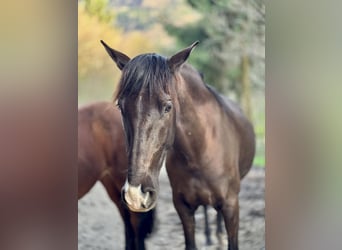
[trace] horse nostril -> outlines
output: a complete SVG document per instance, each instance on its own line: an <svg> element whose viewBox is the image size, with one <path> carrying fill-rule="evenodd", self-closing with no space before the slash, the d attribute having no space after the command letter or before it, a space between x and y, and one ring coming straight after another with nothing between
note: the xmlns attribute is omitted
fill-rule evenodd
<svg viewBox="0 0 342 250"><path fill-rule="evenodd" d="M152 188L146 188L142 190L143 193L150 196L151 197L153 197L155 195L156 191Z"/></svg>
<svg viewBox="0 0 342 250"><path fill-rule="evenodd" d="M152 199L156 198L155 197L156 191L149 191L149 194Z"/></svg>
<svg viewBox="0 0 342 250"><path fill-rule="evenodd" d="M154 204L156 199L155 196L155 191L148 191L145 195L145 197L142 203L141 204L141 205L144 209L149 208Z"/></svg>

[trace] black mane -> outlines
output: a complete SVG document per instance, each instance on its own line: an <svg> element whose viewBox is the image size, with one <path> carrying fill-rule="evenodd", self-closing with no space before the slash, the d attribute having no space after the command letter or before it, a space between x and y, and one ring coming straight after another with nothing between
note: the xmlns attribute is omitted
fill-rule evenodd
<svg viewBox="0 0 342 250"><path fill-rule="evenodd" d="M170 80L172 75L169 67L167 63L167 59L157 54L152 53L150 54L143 54L136 57L131 60L127 63L123 69L121 79L115 96L115 100L118 100L123 97L127 97L136 95L142 91L148 91L149 95L153 95L153 91L160 91L169 92L168 83Z"/></svg>

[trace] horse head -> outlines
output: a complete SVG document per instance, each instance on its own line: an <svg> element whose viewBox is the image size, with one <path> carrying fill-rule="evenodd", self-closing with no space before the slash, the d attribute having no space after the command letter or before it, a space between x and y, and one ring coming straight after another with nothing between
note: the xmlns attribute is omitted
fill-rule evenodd
<svg viewBox="0 0 342 250"><path fill-rule="evenodd" d="M152 53L139 55L131 59L126 55L109 47L107 44L101 41L110 56L122 72L121 79L115 97L118 106L121 111L125 134L129 162L126 182L122 190L122 196L123 200L130 210L137 212L142 212L147 211L155 207L157 199L159 186L158 177L168 150L173 147L176 125L176 116L177 108L180 104L176 103L174 85L177 80L177 73L189 56L192 50L199 42L196 42L172 56L168 58Z"/></svg>

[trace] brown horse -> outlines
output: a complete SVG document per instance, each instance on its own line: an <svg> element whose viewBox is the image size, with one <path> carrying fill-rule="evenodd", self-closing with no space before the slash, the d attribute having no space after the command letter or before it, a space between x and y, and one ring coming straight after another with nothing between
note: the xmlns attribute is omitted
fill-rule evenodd
<svg viewBox="0 0 342 250"><path fill-rule="evenodd" d="M184 232L186 249L196 249L194 233L195 225L194 214L199 205L211 205L223 216L229 241L228 250L238 250L239 204L238 196L240 189L240 179L247 174L251 167L255 151L255 137L252 125L234 103L225 99L212 88L205 84L198 72L185 62L198 42L168 58L155 54L143 54L131 59L126 55L111 48L101 41L108 53L122 71L122 76L116 94L116 100L121 111L128 148L128 174L122 193L122 197L131 211L148 211L155 206L158 195L159 175L162 164L166 158L166 167L172 188L174 205L182 222Z"/></svg>
<svg viewBox="0 0 342 250"><path fill-rule="evenodd" d="M103 184L108 194L117 207L122 217L125 227L125 249L135 250L136 249L145 249L144 240L152 231L154 219L154 209L143 213L130 212L122 202L120 193L126 179L128 162L126 153L124 132L122 125L120 112L110 102L99 102L80 108L78 112L78 199L82 198L94 185L98 180Z"/></svg>

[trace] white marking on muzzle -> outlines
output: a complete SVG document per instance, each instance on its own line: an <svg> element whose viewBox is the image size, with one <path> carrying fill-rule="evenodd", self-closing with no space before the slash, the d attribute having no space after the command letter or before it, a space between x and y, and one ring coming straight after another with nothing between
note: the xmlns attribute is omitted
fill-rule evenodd
<svg viewBox="0 0 342 250"><path fill-rule="evenodd" d="M130 210L136 212L143 212L148 211L153 208L155 204L151 207L148 203L150 197L150 193L148 192L144 194L141 189L141 183L140 185L136 187L129 184L127 179L123 188L124 190L124 198Z"/></svg>
<svg viewBox="0 0 342 250"><path fill-rule="evenodd" d="M124 192L126 193L128 189L128 185L129 185L127 178L123 187Z"/></svg>

